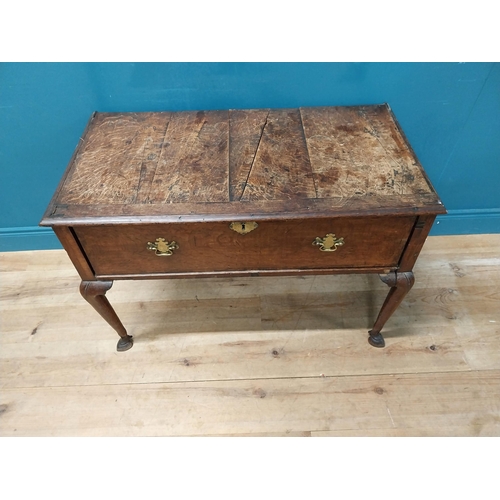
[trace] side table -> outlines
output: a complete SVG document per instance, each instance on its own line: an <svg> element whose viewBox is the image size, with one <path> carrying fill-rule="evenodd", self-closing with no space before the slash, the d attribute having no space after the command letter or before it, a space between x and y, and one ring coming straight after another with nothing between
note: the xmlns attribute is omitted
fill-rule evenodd
<svg viewBox="0 0 500 500"><path fill-rule="evenodd" d="M118 351L126 351L134 344L105 295L115 280L228 276L294 275L350 273L378 273L390 289L368 338L373 347L385 346L381 329L414 284L413 267L437 214L447 213L387 104L370 106L132 113L94 113L40 224L52 227L82 278L80 293L119 334Z"/></svg>

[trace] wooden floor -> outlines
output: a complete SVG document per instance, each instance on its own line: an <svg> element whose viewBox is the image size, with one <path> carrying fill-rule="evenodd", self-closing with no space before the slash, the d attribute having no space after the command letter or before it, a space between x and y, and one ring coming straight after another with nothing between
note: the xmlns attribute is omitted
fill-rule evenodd
<svg viewBox="0 0 500 500"><path fill-rule="evenodd" d="M210 435L301 436L500 436L500 235L429 237L415 269L416 284L384 329L387 348L375 349L367 343L367 334L389 289L375 276L326 276L282 278L200 279L116 282L107 295L136 343L132 349L122 354L115 351L117 335L78 294L79 279L64 251L13 252L0 254L1 331L0 340L0 436L177 436Z"/></svg>

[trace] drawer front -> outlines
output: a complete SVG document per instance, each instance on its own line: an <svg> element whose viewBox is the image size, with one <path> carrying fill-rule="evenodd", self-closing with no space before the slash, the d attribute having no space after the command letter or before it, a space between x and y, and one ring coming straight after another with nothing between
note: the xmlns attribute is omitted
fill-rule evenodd
<svg viewBox="0 0 500 500"><path fill-rule="evenodd" d="M308 269L336 269L347 268L396 267L415 221L415 217L373 217L369 218L310 219L271 221L260 221L255 229L243 235L231 229L229 222L206 222L166 224L91 226L73 228L96 274L102 276L174 273ZM175 241L177 247L170 250L160 243L158 251L153 248L157 238L163 238L167 244ZM163 256L162 251L172 254Z"/></svg>

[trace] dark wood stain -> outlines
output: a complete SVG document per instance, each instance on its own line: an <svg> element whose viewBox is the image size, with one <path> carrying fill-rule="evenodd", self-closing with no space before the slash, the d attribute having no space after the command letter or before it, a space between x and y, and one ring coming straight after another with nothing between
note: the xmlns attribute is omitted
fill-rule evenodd
<svg viewBox="0 0 500 500"><path fill-rule="evenodd" d="M310 269L330 267L359 267L383 266L390 268L396 266L415 221L414 217L375 218L362 217L345 219L322 219L306 223L291 221L261 221L257 229L243 236L230 229L225 222L160 225L78 227L74 230L97 275L122 275L132 272L141 273L206 272L259 270L288 269ZM179 247L172 256L159 257L147 249L147 242L160 237L168 241L175 240ZM334 252L323 252L312 244L316 237L324 237L328 232L344 238L345 244Z"/></svg>
<svg viewBox="0 0 500 500"><path fill-rule="evenodd" d="M380 330L414 283L412 269L437 214L447 213L387 104L371 106L129 113L94 113L40 224L52 227L82 278L81 294L119 334L118 350L127 350L134 344L105 296L114 279L136 279L220 276L296 275L380 272L391 289L370 334L370 343L378 348L384 345ZM147 247L158 238L177 242L172 256L158 256ZM345 242L333 252L323 252L312 242L331 233ZM229 224L235 222L257 221L258 227L244 236L230 229ZM180 359L185 366L195 366L196 360ZM285 351L276 349L270 353L278 359ZM462 272L451 267L458 277Z"/></svg>

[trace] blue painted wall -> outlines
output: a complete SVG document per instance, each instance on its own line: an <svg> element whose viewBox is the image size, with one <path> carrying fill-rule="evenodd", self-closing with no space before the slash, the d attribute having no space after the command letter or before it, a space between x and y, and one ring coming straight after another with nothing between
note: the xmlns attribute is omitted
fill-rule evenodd
<svg viewBox="0 0 500 500"><path fill-rule="evenodd" d="M5 63L0 65L0 250L58 248L59 244L50 231L36 227L67 164L92 111L136 111L345 105L389 103L450 214L439 219L432 234L457 234L500 231L500 63L116 63Z"/></svg>

